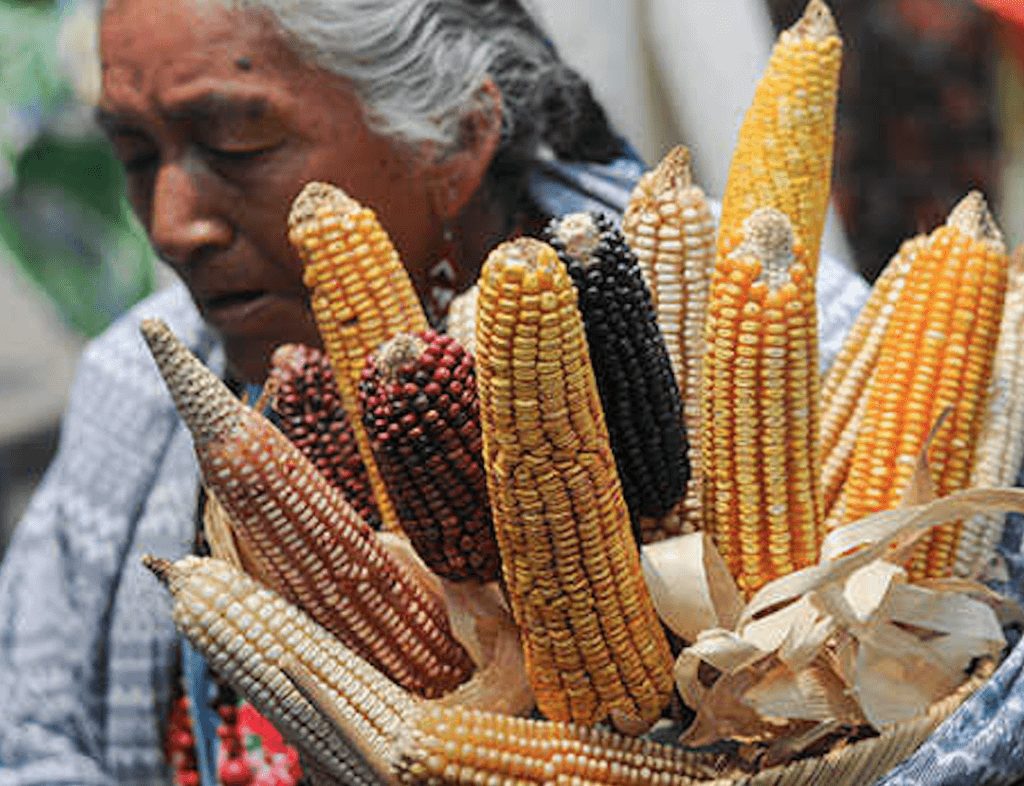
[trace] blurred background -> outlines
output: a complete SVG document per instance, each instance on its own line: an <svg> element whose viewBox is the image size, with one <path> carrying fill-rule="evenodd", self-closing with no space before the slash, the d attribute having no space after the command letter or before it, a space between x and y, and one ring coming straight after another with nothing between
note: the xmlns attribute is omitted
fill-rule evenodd
<svg viewBox="0 0 1024 786"><path fill-rule="evenodd" d="M51 456L70 379L80 347L126 309L167 281L124 199L119 167L92 121L92 104L98 92L94 29L98 0L0 0L0 554ZM1024 240L1024 3L1019 0L831 0L845 43L838 121L833 220L826 235L825 248L873 280L903 239L937 225L966 190L979 187L988 197L1011 246ZM673 144L690 146L697 180L713 196L722 193L736 131L777 32L798 18L806 0L535 0L532 4L565 58L586 76L617 126L653 165Z"/></svg>

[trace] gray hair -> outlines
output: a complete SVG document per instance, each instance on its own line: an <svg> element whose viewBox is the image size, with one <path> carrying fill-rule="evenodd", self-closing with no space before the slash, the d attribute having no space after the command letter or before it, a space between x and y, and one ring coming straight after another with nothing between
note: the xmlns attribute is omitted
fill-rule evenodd
<svg viewBox="0 0 1024 786"><path fill-rule="evenodd" d="M566 159L608 161L620 151L620 144L585 81L561 60L535 20L519 0L221 0L271 12L298 52L314 63L350 81L363 102L370 127L396 141L414 146L432 142L442 153L459 149L466 117L481 105L483 83L489 76L501 91L503 106L502 140L492 173L513 174L544 145Z"/></svg>

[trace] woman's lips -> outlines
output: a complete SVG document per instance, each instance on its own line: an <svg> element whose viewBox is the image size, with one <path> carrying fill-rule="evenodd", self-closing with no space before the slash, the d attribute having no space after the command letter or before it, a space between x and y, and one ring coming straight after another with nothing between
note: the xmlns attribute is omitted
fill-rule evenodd
<svg viewBox="0 0 1024 786"><path fill-rule="evenodd" d="M261 312L270 306L275 297L264 291L250 291L225 294L201 300L201 310L205 319L213 326L225 332L235 332L250 327L260 327L252 323L262 320Z"/></svg>

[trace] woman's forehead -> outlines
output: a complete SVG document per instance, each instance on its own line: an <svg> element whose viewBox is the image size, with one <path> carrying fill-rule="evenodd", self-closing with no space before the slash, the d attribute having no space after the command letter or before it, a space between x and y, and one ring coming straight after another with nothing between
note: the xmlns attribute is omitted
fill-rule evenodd
<svg viewBox="0 0 1024 786"><path fill-rule="evenodd" d="M101 30L104 103L144 98L147 104L171 111L180 103L202 101L210 108L226 93L238 98L234 105L259 106L262 93L287 92L300 83L307 89L315 86L315 70L290 49L275 23L265 12L228 6L208 0L177 0L171 4L160 0L115 0L105 10Z"/></svg>

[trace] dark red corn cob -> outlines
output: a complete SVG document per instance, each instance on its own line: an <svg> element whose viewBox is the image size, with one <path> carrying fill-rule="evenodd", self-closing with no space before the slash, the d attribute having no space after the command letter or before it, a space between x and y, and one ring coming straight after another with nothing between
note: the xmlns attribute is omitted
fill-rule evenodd
<svg viewBox="0 0 1024 786"><path fill-rule="evenodd" d="M496 581L500 573L500 562L487 495L473 358L454 338L429 330L414 334L399 334L367 360L360 386L361 409L376 461L395 504L400 524L418 553L431 569L450 580Z"/></svg>
<svg viewBox="0 0 1024 786"><path fill-rule="evenodd" d="M683 496L690 476L681 400L669 357L639 264L620 233L606 216L579 212L551 222L545 236L567 268L577 290L579 310L583 318L589 351L622 487L636 534L640 534L640 518L658 518L668 513Z"/></svg>
<svg viewBox="0 0 1024 786"><path fill-rule="evenodd" d="M443 601L421 585L414 575L388 552L375 533L290 441L261 414L242 404L159 320L144 320L140 327L181 416L191 433L204 482L228 513L234 535L260 580L406 689L429 698L441 696L469 678L473 670L473 660L454 636Z"/></svg>
<svg viewBox="0 0 1024 786"><path fill-rule="evenodd" d="M342 403L329 359L321 350L298 344L287 344L277 348L272 357L271 377L274 389L271 406L278 417L278 427L300 450L336 489L342 492L364 521L376 529L380 529L380 516L375 504L368 474L361 458L353 429Z"/></svg>

